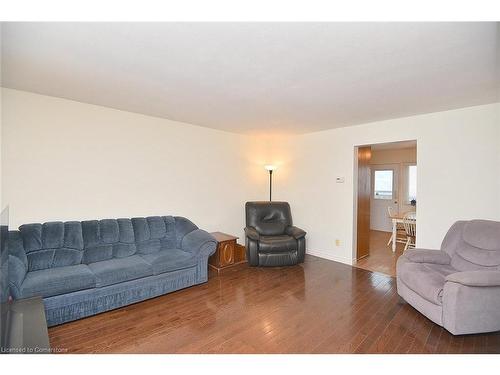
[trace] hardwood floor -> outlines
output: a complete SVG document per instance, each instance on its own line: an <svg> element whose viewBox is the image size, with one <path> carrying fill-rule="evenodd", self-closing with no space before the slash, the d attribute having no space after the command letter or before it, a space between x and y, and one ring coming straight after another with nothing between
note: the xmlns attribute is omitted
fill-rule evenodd
<svg viewBox="0 0 500 375"><path fill-rule="evenodd" d="M207 283L92 317L50 328L49 333L52 347L64 348L73 353L500 353L500 333L479 335L453 336L427 319L407 304L398 302L395 279L381 274L306 255L305 264L281 268L252 268L244 265L229 269L219 275L213 274Z"/></svg>
<svg viewBox="0 0 500 375"><path fill-rule="evenodd" d="M361 268L375 272L379 272L394 277L396 276L396 263L399 256L403 253L404 245L400 243L397 244L396 252L393 253L390 246L386 246L391 234L386 232L371 230L370 233L370 256L363 258L356 262L355 266Z"/></svg>

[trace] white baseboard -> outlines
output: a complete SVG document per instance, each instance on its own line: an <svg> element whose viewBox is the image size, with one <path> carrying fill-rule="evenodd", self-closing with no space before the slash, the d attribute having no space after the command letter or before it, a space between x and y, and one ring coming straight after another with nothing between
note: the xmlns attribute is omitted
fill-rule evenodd
<svg viewBox="0 0 500 375"><path fill-rule="evenodd" d="M353 265L353 260L350 258L343 257L337 256L328 252L324 252L315 250L307 250L306 253L307 254L334 261L342 263L349 265Z"/></svg>

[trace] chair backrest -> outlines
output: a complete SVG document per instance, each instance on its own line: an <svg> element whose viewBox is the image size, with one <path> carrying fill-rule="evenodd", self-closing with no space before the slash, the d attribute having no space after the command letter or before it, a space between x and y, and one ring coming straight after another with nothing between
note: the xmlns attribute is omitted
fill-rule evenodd
<svg viewBox="0 0 500 375"><path fill-rule="evenodd" d="M246 226L255 228L260 235L281 235L285 233L285 228L290 225L292 225L292 219L290 207L287 202L272 202L263 201L259 202L247 202L245 206L246 218Z"/></svg>
<svg viewBox="0 0 500 375"><path fill-rule="evenodd" d="M389 218L393 218L397 216L395 214L393 208L393 207L389 205L387 208Z"/></svg>
<svg viewBox="0 0 500 375"><path fill-rule="evenodd" d="M409 236L415 237L416 235L416 213L411 211L406 213L405 214L403 218L403 225L405 229L406 234Z"/></svg>
<svg viewBox="0 0 500 375"><path fill-rule="evenodd" d="M442 242L441 249L446 252L451 256L451 265L458 270L462 271L475 270L500 270L500 222L485 220L473 220L469 221L457 221L449 230Z"/></svg>

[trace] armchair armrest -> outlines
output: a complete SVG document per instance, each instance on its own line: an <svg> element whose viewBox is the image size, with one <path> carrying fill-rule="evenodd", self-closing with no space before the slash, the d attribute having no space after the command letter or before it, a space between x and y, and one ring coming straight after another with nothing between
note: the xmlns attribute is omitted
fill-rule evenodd
<svg viewBox="0 0 500 375"><path fill-rule="evenodd" d="M404 255L410 262L419 263L429 263L445 265L449 265L451 261L450 256L445 252L441 250L414 249L414 250L405 251Z"/></svg>
<svg viewBox="0 0 500 375"><path fill-rule="evenodd" d="M249 238L253 240L258 241L260 236L256 229L253 227L245 227L244 232L245 230L245 235Z"/></svg>
<svg viewBox="0 0 500 375"><path fill-rule="evenodd" d="M215 238L207 232L203 230L199 229L195 229L187 234L182 238L181 245L181 249L187 252L193 253L195 255L201 254L208 257L213 254L214 254L217 246L217 242Z"/></svg>
<svg viewBox="0 0 500 375"><path fill-rule="evenodd" d="M467 271L454 273L447 276L446 279L447 282L452 282L461 284L466 286L479 287L483 287L500 286L500 271L484 271Z"/></svg>
<svg viewBox="0 0 500 375"><path fill-rule="evenodd" d="M285 230L285 233L290 236L294 237L295 239L299 239L305 236L306 234L307 233L303 230L295 226L287 226Z"/></svg>

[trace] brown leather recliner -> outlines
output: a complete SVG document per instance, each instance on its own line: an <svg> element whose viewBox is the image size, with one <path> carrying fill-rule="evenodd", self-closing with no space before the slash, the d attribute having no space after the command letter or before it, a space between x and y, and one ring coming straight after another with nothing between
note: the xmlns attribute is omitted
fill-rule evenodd
<svg viewBox="0 0 500 375"><path fill-rule="evenodd" d="M251 266L281 266L294 265L304 261L305 253L305 238L306 232L294 226L293 227L290 205L286 202L272 202L264 201L262 202L247 202L245 206L246 216L246 226L245 231L247 259Z"/></svg>

